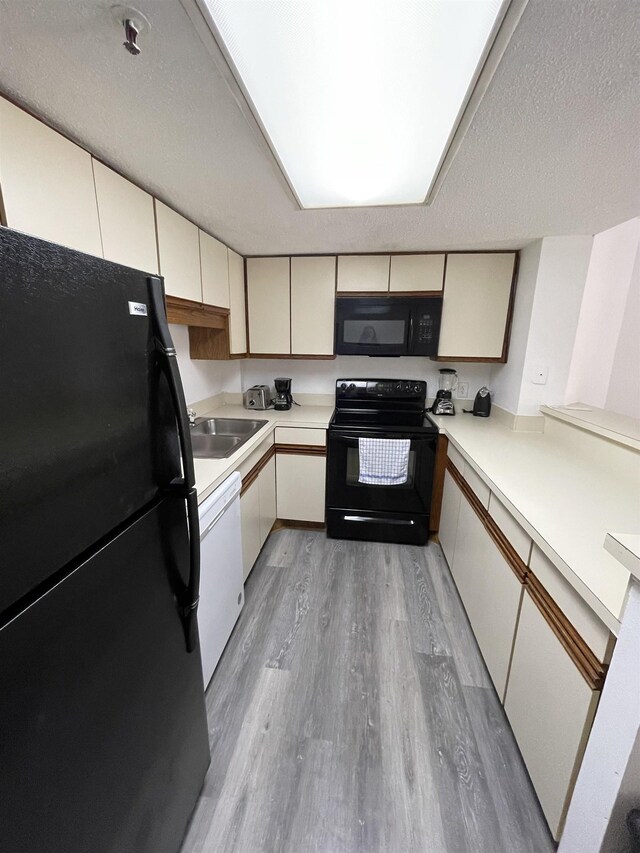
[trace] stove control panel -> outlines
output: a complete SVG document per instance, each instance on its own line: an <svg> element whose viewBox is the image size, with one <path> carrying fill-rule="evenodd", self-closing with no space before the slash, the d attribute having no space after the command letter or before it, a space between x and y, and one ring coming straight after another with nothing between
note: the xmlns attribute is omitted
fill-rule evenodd
<svg viewBox="0 0 640 853"><path fill-rule="evenodd" d="M354 399L362 400L389 399L399 399L411 401L424 401L426 394L426 382L419 380L397 379L339 379L336 383L336 396L337 400Z"/></svg>

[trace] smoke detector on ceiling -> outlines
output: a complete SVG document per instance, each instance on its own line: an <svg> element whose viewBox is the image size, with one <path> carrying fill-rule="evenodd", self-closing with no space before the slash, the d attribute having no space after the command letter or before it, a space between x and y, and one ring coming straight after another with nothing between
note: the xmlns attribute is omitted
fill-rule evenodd
<svg viewBox="0 0 640 853"><path fill-rule="evenodd" d="M151 28L150 22L144 14L135 8L121 5L115 5L111 7L111 13L114 20L124 31L124 39L123 46L131 55L136 56L142 52L138 42L139 37Z"/></svg>

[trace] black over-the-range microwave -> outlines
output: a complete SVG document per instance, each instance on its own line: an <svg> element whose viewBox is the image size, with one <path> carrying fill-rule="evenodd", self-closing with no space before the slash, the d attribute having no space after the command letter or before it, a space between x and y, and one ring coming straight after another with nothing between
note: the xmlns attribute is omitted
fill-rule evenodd
<svg viewBox="0 0 640 853"><path fill-rule="evenodd" d="M370 297L344 296L336 299L335 354L378 356L428 356L437 355L442 307L442 297L435 296L397 297Z"/></svg>

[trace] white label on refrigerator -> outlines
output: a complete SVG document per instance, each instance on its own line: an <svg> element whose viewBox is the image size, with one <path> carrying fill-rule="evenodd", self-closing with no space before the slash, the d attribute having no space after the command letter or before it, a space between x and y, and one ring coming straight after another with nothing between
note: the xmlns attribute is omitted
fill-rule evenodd
<svg viewBox="0 0 640 853"><path fill-rule="evenodd" d="M129 309L129 313L132 315L147 316L147 304L129 301L128 304Z"/></svg>

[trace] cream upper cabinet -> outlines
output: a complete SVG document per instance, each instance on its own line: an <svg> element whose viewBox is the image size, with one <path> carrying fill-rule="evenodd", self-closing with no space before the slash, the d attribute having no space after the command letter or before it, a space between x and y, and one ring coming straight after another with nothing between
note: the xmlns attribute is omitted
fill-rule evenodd
<svg viewBox="0 0 640 853"><path fill-rule="evenodd" d="M575 772L581 760L599 694L587 684L529 595L524 594L506 696L505 709L530 776L553 835L559 839L573 786Z"/></svg>
<svg viewBox="0 0 640 853"><path fill-rule="evenodd" d="M501 360L505 339L515 260L515 253L451 254L447 256L442 317L438 353L439 357L462 359L467 358Z"/></svg>
<svg viewBox="0 0 640 853"><path fill-rule="evenodd" d="M156 199L155 199L160 274L164 276L166 294L197 302L202 302L202 294L198 229L195 225Z"/></svg>
<svg viewBox="0 0 640 853"><path fill-rule="evenodd" d="M391 255L390 268L389 291L394 292L428 291L433 292L443 291L445 257L445 254L417 254L413 255Z"/></svg>
<svg viewBox="0 0 640 853"><path fill-rule="evenodd" d="M345 255L338 257L337 290L346 292L373 291L387 292L389 288L389 277L390 255Z"/></svg>
<svg viewBox="0 0 640 853"><path fill-rule="evenodd" d="M242 257L228 248L229 300L230 313L229 320L230 354L243 354L247 352L246 324L246 306L244 272L244 262Z"/></svg>
<svg viewBox="0 0 640 853"><path fill-rule="evenodd" d="M476 638L497 692L501 699L504 695L523 586L505 560L466 498L462 497L460 504L455 549L451 570Z"/></svg>
<svg viewBox="0 0 640 853"><path fill-rule="evenodd" d="M286 257L247 258L247 287L249 331L249 349L252 354L291 354L290 313L290 259Z"/></svg>
<svg viewBox="0 0 640 853"><path fill-rule="evenodd" d="M230 308L229 291L229 276L227 247L223 243L199 229L201 278L202 282L202 302L211 306Z"/></svg>
<svg viewBox="0 0 640 853"><path fill-rule="evenodd" d="M93 166L104 258L143 271L158 274L157 244L153 202L153 197L98 161L94 160Z"/></svg>
<svg viewBox="0 0 640 853"><path fill-rule="evenodd" d="M8 227L96 256L103 256L91 158L90 154L14 105L0 98L0 187Z"/></svg>
<svg viewBox="0 0 640 853"><path fill-rule="evenodd" d="M334 347L334 322L336 257L291 257L291 353L296 354L319 355L332 355Z"/></svg>

